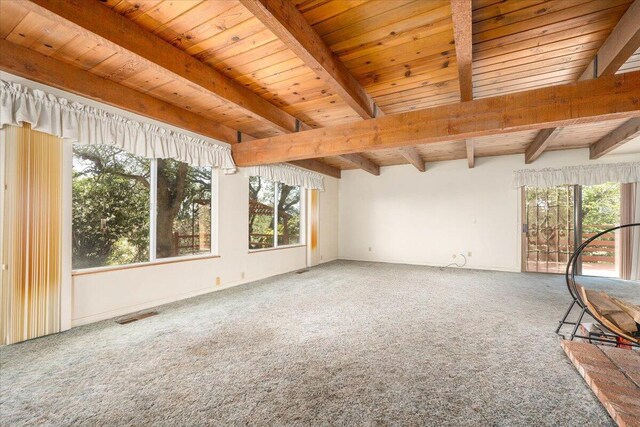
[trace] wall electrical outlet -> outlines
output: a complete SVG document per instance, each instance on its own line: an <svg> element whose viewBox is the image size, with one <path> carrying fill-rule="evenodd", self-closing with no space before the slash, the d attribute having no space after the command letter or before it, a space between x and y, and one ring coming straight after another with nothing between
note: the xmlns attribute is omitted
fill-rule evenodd
<svg viewBox="0 0 640 427"><path fill-rule="evenodd" d="M368 250L370 252L372 252L372 247L369 247Z"/></svg>
<svg viewBox="0 0 640 427"><path fill-rule="evenodd" d="M241 272L241 279L244 279L245 277L245 272Z"/></svg>
<svg viewBox="0 0 640 427"><path fill-rule="evenodd" d="M221 279L218 275L216 278L215 284L217 285L215 286L220 286L221 284Z"/></svg>
<svg viewBox="0 0 640 427"><path fill-rule="evenodd" d="M468 257L471 257L472 256L472 252L470 250L467 254Z"/></svg>

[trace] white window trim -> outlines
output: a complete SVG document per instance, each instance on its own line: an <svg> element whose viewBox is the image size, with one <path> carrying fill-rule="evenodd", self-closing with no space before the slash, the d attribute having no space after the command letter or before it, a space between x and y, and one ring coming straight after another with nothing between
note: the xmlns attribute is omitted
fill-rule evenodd
<svg viewBox="0 0 640 427"><path fill-rule="evenodd" d="M149 211L149 262L154 262L156 258L157 247L156 243L157 213L157 162L155 158L150 161L150 172L151 176L150 183L150 191L149 198L150 196Z"/></svg>
<svg viewBox="0 0 640 427"><path fill-rule="evenodd" d="M82 275L121 270L160 265L199 260L221 258L220 256L209 253L201 253L199 254L187 255L174 257L162 258L151 261L147 261L135 263L113 265L80 269L71 270L72 275Z"/></svg>

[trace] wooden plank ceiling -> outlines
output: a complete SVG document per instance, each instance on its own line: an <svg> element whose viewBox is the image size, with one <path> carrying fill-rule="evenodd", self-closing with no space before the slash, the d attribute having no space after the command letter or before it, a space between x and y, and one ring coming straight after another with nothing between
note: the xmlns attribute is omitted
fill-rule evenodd
<svg viewBox="0 0 640 427"><path fill-rule="evenodd" d="M460 102L460 86L454 32L450 0L292 0L308 24L373 101L379 114L389 115ZM282 38L278 37L246 7L247 0L102 0L90 6L108 8L225 76L229 81L247 89L297 120L301 129L329 127L363 120L332 82L326 81ZM633 0L473 0L471 34L473 99L485 98L577 81L629 7ZM234 102L228 102L205 88L165 70L127 50L120 49L24 1L0 1L0 38L138 91L240 132L248 139L271 137L294 131L286 126L277 126ZM467 158L467 145L463 139L417 146L415 151L381 150L362 153L360 158L327 157L318 160L340 169L354 169L365 160L381 166L406 164L420 156L424 162ZM612 121L566 127L548 144L547 150L588 147L627 120ZM476 157L523 153L539 132L528 131L473 139L472 153ZM620 68L619 73L640 70L640 49ZM34 1L46 6L54 1Z"/></svg>

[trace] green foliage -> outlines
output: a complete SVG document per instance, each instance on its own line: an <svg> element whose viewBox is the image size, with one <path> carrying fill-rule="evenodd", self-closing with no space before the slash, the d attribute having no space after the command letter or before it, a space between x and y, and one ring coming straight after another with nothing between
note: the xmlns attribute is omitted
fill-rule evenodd
<svg viewBox="0 0 640 427"><path fill-rule="evenodd" d="M126 237L122 237L115 242L111 247L111 251L107 259L107 265L120 265L143 260L139 259L140 252L140 248L130 242Z"/></svg>
<svg viewBox="0 0 640 427"><path fill-rule="evenodd" d="M618 224L620 220L620 185L617 183L606 183L604 184L583 187L582 192L582 202L583 224L584 231L589 231L602 230L605 226Z"/></svg>
<svg viewBox="0 0 640 427"><path fill-rule="evenodd" d="M148 261L149 233L149 191L143 180L149 171L148 161L142 161L130 155L109 147L77 146L74 152L73 197L73 265L75 269L144 261ZM143 179L127 177L129 174L134 174Z"/></svg>

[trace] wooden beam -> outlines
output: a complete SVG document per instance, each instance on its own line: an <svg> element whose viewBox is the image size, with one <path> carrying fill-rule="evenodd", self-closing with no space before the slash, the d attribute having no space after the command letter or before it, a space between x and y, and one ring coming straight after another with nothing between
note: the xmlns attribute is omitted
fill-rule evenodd
<svg viewBox="0 0 640 427"><path fill-rule="evenodd" d="M640 0L636 0L627 10L613 30L597 52L594 58L577 81L582 81L614 74L640 46L640 4ZM528 164L536 160L549 144L552 139L547 140L544 138L555 138L560 130L552 128L539 132L526 150L525 161Z"/></svg>
<svg viewBox="0 0 640 427"><path fill-rule="evenodd" d="M414 166L421 172L425 172L426 168L426 165L420 154L415 147L409 146L403 147L398 149L399 153L410 163Z"/></svg>
<svg viewBox="0 0 640 427"><path fill-rule="evenodd" d="M341 98L363 118L367 119L375 116L373 101L359 83L350 73L346 67L335 55L297 9L294 2L287 0L239 0L252 13L309 67L333 88Z"/></svg>
<svg viewBox="0 0 640 427"><path fill-rule="evenodd" d="M619 69L640 47L640 0L636 0L627 10L613 30L598 51L594 59L580 77L581 80L596 78L603 76L615 74Z"/></svg>
<svg viewBox="0 0 640 427"><path fill-rule="evenodd" d="M536 160L544 151L548 146L558 135L563 129L559 127L550 128L544 129L538 132L533 141L530 143L525 151L525 163L529 164Z"/></svg>
<svg viewBox="0 0 640 427"><path fill-rule="evenodd" d="M76 67L7 41L0 39L0 69L9 73L63 90L134 113L191 131L212 138L231 143L235 143L237 136L237 131L171 104L129 88Z"/></svg>
<svg viewBox="0 0 640 427"><path fill-rule="evenodd" d="M252 117L267 123L284 132L292 132L296 130L296 119L292 116L221 73L141 27L134 22L95 1L83 0L30 0L21 4L38 14L69 27L74 31L98 41L102 44L117 52L133 53L141 61L147 62L163 74L170 74L175 78L191 85L195 85L242 109Z"/></svg>
<svg viewBox="0 0 640 427"><path fill-rule="evenodd" d="M473 139L466 139L465 142L467 155L468 165L469 168L474 168L475 164L475 148Z"/></svg>
<svg viewBox="0 0 640 427"><path fill-rule="evenodd" d="M460 90L460 98L461 102L470 101L473 99L472 63L472 5L470 0L451 0L452 16L457 65ZM474 149L474 143L472 139L466 139L465 143L469 168L473 168L475 164Z"/></svg>
<svg viewBox="0 0 640 427"><path fill-rule="evenodd" d="M374 119L286 135L260 139L233 146L235 161L241 166L261 164L338 155L443 141L448 141L513 132L595 122L613 119L640 117L640 71L636 71L582 82L541 88L528 91L396 114Z"/></svg>
<svg viewBox="0 0 640 427"><path fill-rule="evenodd" d="M341 170L337 168L331 166L317 160L309 159L299 160L288 162L292 165L313 171L319 173L333 177L339 179L341 178Z"/></svg>
<svg viewBox="0 0 640 427"><path fill-rule="evenodd" d="M362 154L353 153L351 154L347 154L339 156L344 160L376 176L380 176L380 167L376 164L370 160L361 155Z"/></svg>
<svg viewBox="0 0 640 427"><path fill-rule="evenodd" d="M454 33L454 37L460 89L461 101L469 101L473 99L472 70L472 4L470 0L451 0L452 16Z"/></svg>
<svg viewBox="0 0 640 427"><path fill-rule="evenodd" d="M639 136L640 136L640 118L633 118L612 131L590 146L590 159L597 159L617 148L621 146L625 143Z"/></svg>
<svg viewBox="0 0 640 427"><path fill-rule="evenodd" d="M237 143L237 131L169 103L139 92L76 67L7 41L0 39L0 70L106 104L215 139L232 144ZM304 160L290 163L300 167L340 179L340 170L314 160ZM242 134L243 143L253 139L250 135Z"/></svg>

